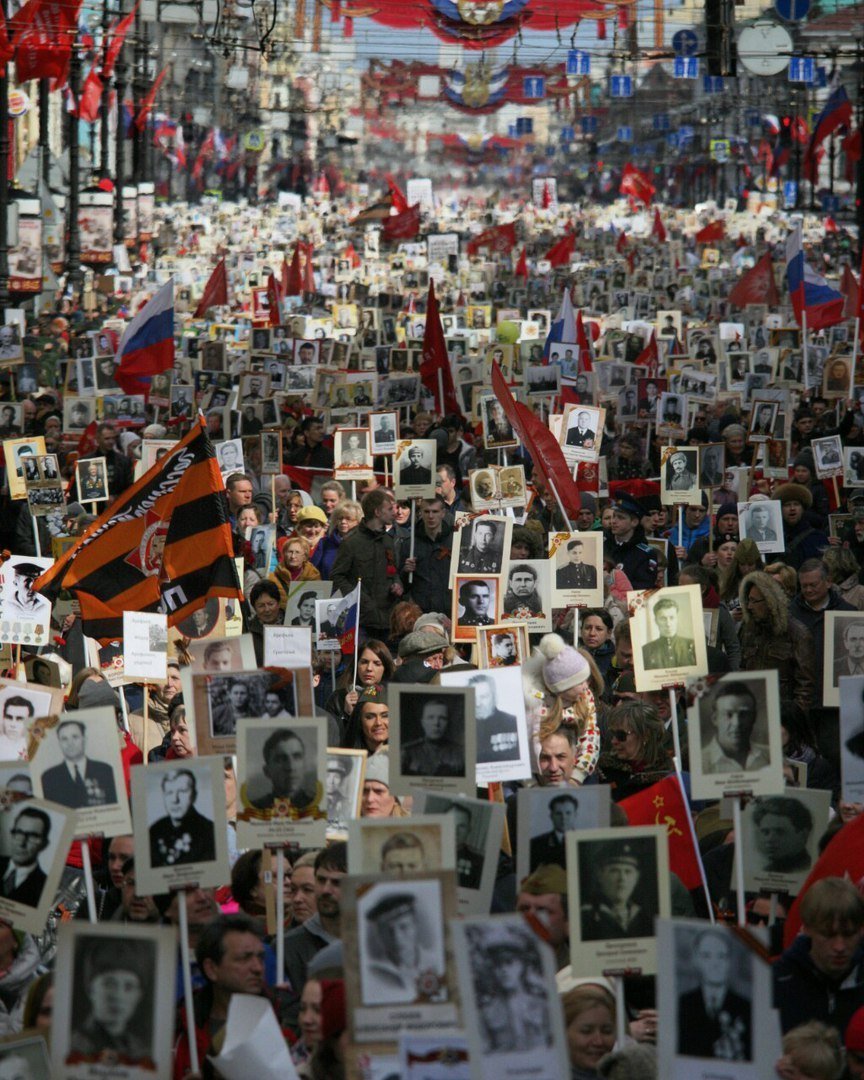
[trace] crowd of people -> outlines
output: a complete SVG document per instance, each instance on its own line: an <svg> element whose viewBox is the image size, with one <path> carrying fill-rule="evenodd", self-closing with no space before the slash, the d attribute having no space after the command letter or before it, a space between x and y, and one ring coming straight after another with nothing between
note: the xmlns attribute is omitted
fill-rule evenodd
<svg viewBox="0 0 864 1080"><path fill-rule="evenodd" d="M759 1075L798 1080L864 1078L864 909L856 861L838 865L799 896L800 934L783 941L795 893L742 890L732 876L737 836L725 806L691 797L686 688L642 690L637 680L629 592L696 585L705 617L706 677L776 671L781 735L786 787L827 791L831 810L815 827L820 853L835 851L864 809L848 792L838 705L825 703L825 656L841 676L864 676L864 618L843 622L842 645L826 653L832 613L864 611L864 505L855 471L864 433L852 318L802 337L787 294L734 308L728 293L765 250L781 250L788 224L780 213L741 214L715 207L666 215L663 244L623 204L598 210L469 207L441 206L433 227L478 237L513 216L526 238L527 273L516 276L509 250L431 262L424 243L383 250L378 232L350 232L351 206L308 201L300 212L230 207L173 215L151 275L26 322L23 364L3 370L5 483L1 538L11 556L56 557L91 527L202 413L218 454L243 599L211 601L171 631L167 682L121 685L112 672L117 650L95 648L73 604L55 606L49 643L38 649L4 634L8 676L60 688L66 715L104 704L115 709L126 785L135 764L194 760L199 739L180 675L201 642L205 671L224 674L237 665L225 640L247 634L261 669L268 626L309 629L316 715L326 719L328 750L366 751L359 815L340 790L347 768L336 754L327 759L328 814L338 836L319 849L285 848L284 928L273 927L274 878L269 852L241 849L235 834L239 790L231 757L224 765L231 881L154 896L136 891L136 843L130 834L91 839L96 911L91 911L80 844L69 851L55 908L40 937L0 922L0 1035L36 1030L50 1041L58 925L70 917L117 924L178 926L183 904L193 953L191 1002L177 973L173 1076L192 1076L191 1032L203 1075L212 1075L233 994L268 999L300 1076L328 1080L356 1074L345 988L343 881L349 873L348 821L412 817L415 799L392 781L394 774L447 777L460 770L460 752L440 701L422 719L423 738L389 755L395 687L439 684L448 672L521 668L531 760L524 778L476 786L473 795L505 806L501 849L479 851L457 804L453 861L460 886L476 887L494 859L488 917L517 912L553 953L572 1078L657 1076L662 1025L677 1023L681 1055L748 1061L749 1033L731 1044L718 1016L735 1017L735 995L722 979L676 1018L659 1011L654 975L623 978L571 966L570 932L581 909L596 937L653 936L654 927L635 901L635 857L607 851L575 897L563 838L574 822L573 793L608 786L611 825L628 830L627 800L670 778L680 783L698 851L699 882L688 888L671 872L672 916L744 927L770 962L783 1056L756 1063ZM156 284L173 273L193 286L178 292L174 370L141 396L142 412L116 410L119 386L84 392L86 364L100 357ZM74 1050L140 1058L135 961L124 955L93 956L81 983L92 1010L76 1031ZM353 480L353 459L333 456L339 429L371 429L374 411L398 420L394 441L431 441L436 455L425 498L396 497L392 455L380 454ZM519 1051L548 1038L534 975L506 997L511 964L506 944L483 1012L494 1050ZM475 526L458 571L488 582L455 586L451 563L463 528L478 519L471 473L492 466L522 466L527 483L525 503L490 515L509 518L508 550L495 554L495 532ZM552 429L580 497L568 516L548 478L559 462L535 462L490 386L493 360L514 394ZM503 726L513 710L480 680L471 687L480 767L516 753L517 733ZM443 388L422 376L429 279L436 280L457 409L442 407ZM21 440L56 463L65 501L48 513L28 493L53 481L43 467L21 499L10 492ZM305 291L268 310L267 277L278 280L292 230L316 243ZM808 259L837 276L853 273L851 237L805 220ZM560 788L526 864L517 851L519 791ZM404 899L380 910L379 984L391 988L400 965L400 926L413 917ZM535 374L565 290L584 324L546 380ZM705 769L761 768L758 746L718 725L717 743L701 747ZM644 667L693 667L696 653L674 626L677 608L643 655ZM566 533L556 589L600 590L602 603L552 607L539 581L557 535ZM5 697L3 744L26 778L26 698ZM192 316L212 262L226 257L232 304ZM108 503L96 506L74 481L79 462L103 460ZM239 681L214 721L214 735L231 733L250 712ZM543 254L564 223L575 236L574 266L551 267ZM12 898L36 860L12 847L0 894ZM356 648L328 649L346 633L340 604L360 584ZM706 936L695 951L708 974L722 968L729 946ZM416 867L403 841L380 870L384 880ZM126 1013L96 992L107 974L125 986ZM726 240L697 246L695 230L715 218L725 221ZM263 702L264 716L292 716L292 704L275 691ZM698 473L669 453L670 447L702 449ZM841 458L832 466L817 440L837 438ZM270 432L281 433L277 468L267 467ZM316 367L300 392L286 373ZM22 394L19 376L36 374L38 386ZM594 534L600 559L585 562Z"/></svg>

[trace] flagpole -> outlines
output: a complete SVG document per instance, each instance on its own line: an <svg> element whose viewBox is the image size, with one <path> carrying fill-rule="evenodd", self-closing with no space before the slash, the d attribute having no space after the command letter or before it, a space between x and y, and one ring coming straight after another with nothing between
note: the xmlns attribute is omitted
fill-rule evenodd
<svg viewBox="0 0 864 1080"><path fill-rule="evenodd" d="M552 489L556 501L563 520L568 529L572 530L572 524L566 512L554 482L551 477L547 477L549 485Z"/></svg>
<svg viewBox="0 0 864 1080"><path fill-rule="evenodd" d="M443 373L440 365L437 370L437 375L439 395L439 402L440 414L442 418L446 415L444 394L443 377Z"/></svg>
<svg viewBox="0 0 864 1080"><path fill-rule="evenodd" d="M355 685L356 687L359 653L359 633L360 621L359 616L360 612L361 592L361 585L362 579L358 577L357 586L357 608L355 622L355 629L354 636L355 640L354 649L354 671L352 685L352 690Z"/></svg>
<svg viewBox="0 0 864 1080"><path fill-rule="evenodd" d="M854 323L854 335L852 359L850 377L850 389L849 396L852 400L854 392L855 376L857 366L860 326L860 317L856 316ZM864 282L858 287L864 289Z"/></svg>
<svg viewBox="0 0 864 1080"><path fill-rule="evenodd" d="M802 310L802 346L803 368L803 382L805 393L809 391L808 354L806 304Z"/></svg>

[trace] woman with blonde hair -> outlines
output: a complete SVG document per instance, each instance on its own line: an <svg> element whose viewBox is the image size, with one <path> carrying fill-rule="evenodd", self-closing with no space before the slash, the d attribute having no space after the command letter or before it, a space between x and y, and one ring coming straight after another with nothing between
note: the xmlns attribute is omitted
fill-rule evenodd
<svg viewBox="0 0 864 1080"><path fill-rule="evenodd" d="M602 688L604 680L591 659L568 644L558 634L546 634L523 669L523 683L529 727L537 745L563 725L577 729L576 762L572 775L574 782L581 783L594 772L600 747L600 740L595 697L589 681Z"/></svg>
<svg viewBox="0 0 864 1080"><path fill-rule="evenodd" d="M777 1077L781 1080L838 1080L843 1074L843 1057L838 1030L814 1020L793 1028L783 1036L783 1055L777 1062L775 1068Z"/></svg>
<svg viewBox="0 0 864 1080"><path fill-rule="evenodd" d="M352 500L343 500L334 507L330 515L327 534L317 546L312 560L323 579L328 581L340 546L345 537L361 523L363 515L360 503Z"/></svg>
<svg viewBox="0 0 864 1080"><path fill-rule="evenodd" d="M797 572L790 566L781 562L774 562L765 566L765 573L768 574L777 581L791 600L797 593Z"/></svg>
<svg viewBox="0 0 864 1080"><path fill-rule="evenodd" d="M610 992L598 984L585 984L569 990L561 996L571 1070L571 1080L594 1080L602 1075L598 1072L599 1062L613 1049L616 1039L616 1019L615 1000Z"/></svg>
<svg viewBox="0 0 864 1080"><path fill-rule="evenodd" d="M737 599L739 587L745 576L755 570L761 571L765 566L755 540L745 539L738 544L730 565L727 570L721 571L718 590L720 598L726 604ZM732 613L734 618L739 621L741 617L740 611L735 608L733 603Z"/></svg>
<svg viewBox="0 0 864 1080"><path fill-rule="evenodd" d="M298 581L320 580L319 571L309 562L310 545L303 537L293 536L286 540L281 551L279 564L268 579L275 583L280 592L281 601L280 606L286 607L290 588Z"/></svg>

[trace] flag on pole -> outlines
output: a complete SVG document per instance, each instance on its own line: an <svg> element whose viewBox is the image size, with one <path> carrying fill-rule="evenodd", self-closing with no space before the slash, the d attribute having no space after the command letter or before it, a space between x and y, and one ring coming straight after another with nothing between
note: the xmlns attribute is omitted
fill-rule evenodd
<svg viewBox="0 0 864 1080"><path fill-rule="evenodd" d="M815 120L812 133L804 154L803 167L807 171L816 158L817 150L830 135L842 127L851 128L853 117L852 104L843 85L839 83L830 94L822 110Z"/></svg>
<svg viewBox="0 0 864 1080"><path fill-rule="evenodd" d="M103 83L96 65L93 63L84 82L78 102L77 114L80 120L89 123L94 123L99 116L103 89Z"/></svg>
<svg viewBox="0 0 864 1080"><path fill-rule="evenodd" d="M638 366L647 366L648 376L652 378L656 377L659 369L659 350L656 337L656 333L652 330L649 342L636 359L634 363Z"/></svg>
<svg viewBox="0 0 864 1080"><path fill-rule="evenodd" d="M656 189L647 176L628 162L623 169L619 190L621 194L628 195L641 202L647 207L651 202L656 193Z"/></svg>
<svg viewBox="0 0 864 1080"><path fill-rule="evenodd" d="M274 274L270 273L268 277L267 287L267 291L269 311L269 322L271 327L277 327L281 325L281 301L279 287Z"/></svg>
<svg viewBox="0 0 864 1080"><path fill-rule="evenodd" d="M227 518L224 486L203 419L199 414L190 431L89 527L79 542L34 582L34 590L54 601L63 588L74 592L79 602L84 633L103 643L123 637L123 611L166 612L169 626L175 626L214 597L241 598L241 591L234 562L232 533Z"/></svg>
<svg viewBox="0 0 864 1080"><path fill-rule="evenodd" d="M407 198L394 179L391 174L387 174L385 178L387 183L391 198L391 204L398 214L402 214L410 209Z"/></svg>
<svg viewBox="0 0 864 1080"><path fill-rule="evenodd" d="M591 344L586 333L581 310L577 313L576 324L577 343L579 348L579 369L585 373L589 373L593 371L593 354Z"/></svg>
<svg viewBox="0 0 864 1080"><path fill-rule="evenodd" d="M765 252L755 265L742 276L730 291L728 299L732 305L742 308L750 304L766 304L773 307L779 306L780 298L773 272L773 261L770 252Z"/></svg>
<svg viewBox="0 0 864 1080"><path fill-rule="evenodd" d="M544 256L553 268L568 266L575 250L576 240L575 234L571 231L569 231L549 249Z"/></svg>
<svg viewBox="0 0 864 1080"><path fill-rule="evenodd" d="M158 91L165 76L168 70L166 65L158 74L143 101L140 109L134 120L135 127L140 131L145 128L149 114L153 107Z"/></svg>
<svg viewBox="0 0 864 1080"><path fill-rule="evenodd" d="M393 201L392 196L388 195L387 197L363 209L351 220L350 225L356 225L371 222L382 221L386 219L390 216L393 205Z"/></svg>
<svg viewBox="0 0 864 1080"><path fill-rule="evenodd" d="M701 887L702 879L699 864L687 819L690 814L682 796L677 777L669 775L662 780L623 800L618 804L626 814L630 825L659 825L666 829L669 846L669 868L681 881L688 890Z"/></svg>
<svg viewBox="0 0 864 1080"><path fill-rule="evenodd" d="M194 318L199 319L203 318L209 308L228 305L228 288L226 262L223 256L212 271L194 314Z"/></svg>
<svg viewBox="0 0 864 1080"><path fill-rule="evenodd" d="M9 21L9 36L15 51L16 82L20 84L37 78L49 78L59 83L65 79L76 29L81 0L29 0Z"/></svg>
<svg viewBox="0 0 864 1080"><path fill-rule="evenodd" d="M422 384L432 395L439 406L443 415L453 414L462 415L462 410L457 397L440 317L438 303L434 287L434 282L430 277L420 373Z"/></svg>
<svg viewBox="0 0 864 1080"><path fill-rule="evenodd" d="M361 583L358 581L353 590L343 600L343 604L348 606L343 620L340 615L341 626L339 633L340 648L343 655L349 655L354 653L357 636Z"/></svg>
<svg viewBox="0 0 864 1080"><path fill-rule="evenodd" d="M618 236L616 242L616 252L620 254L626 250L628 243L628 238L626 232L622 231Z"/></svg>
<svg viewBox="0 0 864 1080"><path fill-rule="evenodd" d="M522 277L527 282L529 274L526 250L524 246L519 257L513 274L518 277Z"/></svg>
<svg viewBox="0 0 864 1080"><path fill-rule="evenodd" d="M825 278L815 272L805 261L801 235L800 221L787 235L786 246L786 276L791 300L796 320L802 326L805 310L808 329L817 330L835 325L843 320L844 296L829 286Z"/></svg>
<svg viewBox="0 0 864 1080"><path fill-rule="evenodd" d="M561 343L577 343L576 321L569 290L565 288L557 317L551 326L544 345L543 356L548 362L551 345Z"/></svg>
<svg viewBox="0 0 864 1080"><path fill-rule="evenodd" d="M662 244L666 242L667 236L667 232L661 218L659 208L655 208L652 230L652 237Z"/></svg>
<svg viewBox="0 0 864 1080"><path fill-rule="evenodd" d="M725 237L725 227L722 220L714 220L694 234L696 243L708 243L720 241Z"/></svg>
<svg viewBox="0 0 864 1080"><path fill-rule="evenodd" d="M139 5L137 0L134 7L127 15L118 21L114 28L113 33L105 51L105 58L102 67L102 75L105 80L110 79L126 37L134 21L135 15Z"/></svg>
<svg viewBox="0 0 864 1080"><path fill-rule="evenodd" d="M520 438L531 456L535 472L550 491L554 488L566 513L574 521L581 508L580 492L565 461L562 449L549 428L525 405L515 400L496 361L492 363L492 388L511 425Z"/></svg>
<svg viewBox="0 0 864 1080"><path fill-rule="evenodd" d="M383 221L382 233L385 240L412 239L416 236L420 228L420 221L421 213L419 203L402 212Z"/></svg>
<svg viewBox="0 0 864 1080"><path fill-rule="evenodd" d="M482 247L494 252L509 253L517 244L516 227L514 221L506 224L491 227L483 231L469 241L466 246L466 250L469 257L477 255Z"/></svg>
<svg viewBox="0 0 864 1080"><path fill-rule="evenodd" d="M174 282L172 277L144 306L125 327L116 355L117 366L114 379L126 393L149 393L150 379L154 375L172 368L174 363Z"/></svg>

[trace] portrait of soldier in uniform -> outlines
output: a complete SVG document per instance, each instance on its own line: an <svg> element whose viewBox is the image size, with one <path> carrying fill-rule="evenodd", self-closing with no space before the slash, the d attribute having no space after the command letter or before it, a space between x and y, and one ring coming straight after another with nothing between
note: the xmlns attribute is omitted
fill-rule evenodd
<svg viewBox="0 0 864 1080"><path fill-rule="evenodd" d="M654 919L657 914L656 891L649 880L650 868L644 866L645 856L649 857L654 847L653 841L616 841L580 844L580 884L591 883L590 899L580 907L581 940L591 941L654 936Z"/></svg>

